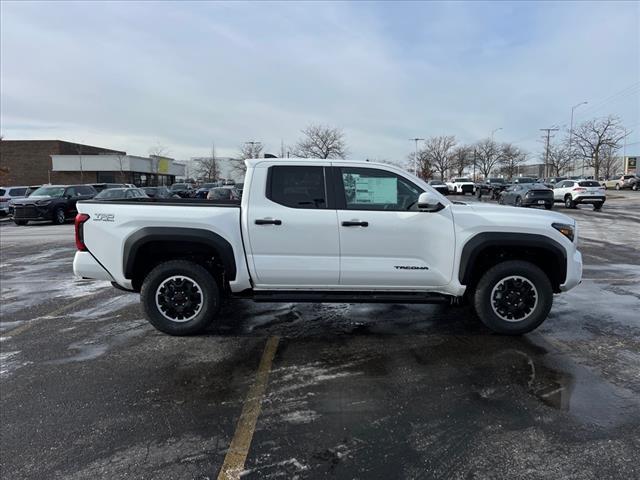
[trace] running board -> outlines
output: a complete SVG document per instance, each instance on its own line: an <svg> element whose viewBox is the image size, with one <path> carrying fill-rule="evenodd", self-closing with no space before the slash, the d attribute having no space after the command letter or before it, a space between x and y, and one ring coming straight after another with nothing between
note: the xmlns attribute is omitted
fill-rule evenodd
<svg viewBox="0 0 640 480"><path fill-rule="evenodd" d="M300 303L304 302L319 303L373 303L422 304L443 303L447 304L455 302L455 297L434 293L410 292L348 291L255 291L240 296L252 299L256 302L268 302L272 303L285 302L293 302Z"/></svg>

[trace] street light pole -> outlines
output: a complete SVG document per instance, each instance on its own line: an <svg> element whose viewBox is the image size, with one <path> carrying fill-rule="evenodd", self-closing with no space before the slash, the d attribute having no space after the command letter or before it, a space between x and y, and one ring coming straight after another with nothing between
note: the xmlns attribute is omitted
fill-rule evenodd
<svg viewBox="0 0 640 480"><path fill-rule="evenodd" d="M496 132L503 129L504 128L500 127L498 128L497 128L493 130L492 129L491 136L491 140L493 143L494 137L495 132Z"/></svg>
<svg viewBox="0 0 640 480"><path fill-rule="evenodd" d="M571 112L570 130L569 139L569 155L571 155L572 161L572 174L575 175L575 171L576 167L575 162L575 157L573 156L572 145L573 127L574 115L574 111L576 108L580 106L589 103L586 101L584 101L572 107Z"/></svg>
<svg viewBox="0 0 640 480"><path fill-rule="evenodd" d="M414 170L413 174L417 176L417 170L418 150L418 143L419 141L423 141L426 139L420 138L411 138L410 141L414 141L415 143L415 147L414 166Z"/></svg>

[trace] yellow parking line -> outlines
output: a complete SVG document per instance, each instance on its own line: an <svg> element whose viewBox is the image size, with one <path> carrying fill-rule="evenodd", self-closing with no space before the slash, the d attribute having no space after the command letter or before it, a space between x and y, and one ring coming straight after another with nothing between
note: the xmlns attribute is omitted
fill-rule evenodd
<svg viewBox="0 0 640 480"><path fill-rule="evenodd" d="M96 292L96 293L79 299L73 302L50 312L46 316L50 317L54 317L66 312L68 310L72 309L77 306L90 300L101 292ZM37 323L37 318L21 325L13 329L3 333L0 333L1 336L6 337L10 337L15 336L27 330L33 326Z"/></svg>
<svg viewBox="0 0 640 480"><path fill-rule="evenodd" d="M268 338L257 372L255 380L248 393L234 434L217 480L238 480L243 470L254 433L256 424L261 411L261 405L267 385L272 364L279 342L279 337L273 336Z"/></svg>

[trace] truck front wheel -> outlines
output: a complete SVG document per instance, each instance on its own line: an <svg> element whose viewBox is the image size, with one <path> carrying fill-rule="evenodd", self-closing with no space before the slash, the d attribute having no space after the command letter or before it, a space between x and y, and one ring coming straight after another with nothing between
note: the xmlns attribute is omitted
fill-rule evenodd
<svg viewBox="0 0 640 480"><path fill-rule="evenodd" d="M189 335L203 332L212 322L220 308L220 293L218 285L212 274L201 266L193 262L185 260L171 260L158 265L146 276L141 289L141 300L142 306L148 320L156 329L171 335Z"/></svg>
<svg viewBox="0 0 640 480"><path fill-rule="evenodd" d="M551 282L545 273L537 266L529 262L516 260L501 262L489 269L481 278L475 290L473 299L476 312L483 323L489 328L497 333L509 335L518 335L530 332L539 326L546 318L551 308L553 300L553 292Z"/></svg>

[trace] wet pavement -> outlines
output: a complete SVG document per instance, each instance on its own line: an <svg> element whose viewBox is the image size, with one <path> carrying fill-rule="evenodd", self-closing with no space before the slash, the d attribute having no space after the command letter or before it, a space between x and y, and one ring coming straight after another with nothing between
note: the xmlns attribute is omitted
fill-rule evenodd
<svg viewBox="0 0 640 480"><path fill-rule="evenodd" d="M640 195L629 192L610 199L599 214L587 206L574 211L557 210L577 218L585 267L583 284L566 294L556 296L549 319L534 333L519 338L495 336L483 327L468 308L433 305L263 304L233 301L224 306L223 320L206 335L179 339L156 332L143 318L136 295L114 290L106 283L72 279L73 226L20 227L0 224L0 288L0 477L5 478L188 478L217 478L255 379L268 338L279 337L246 460L241 478L554 478L640 478L640 314L640 239Z"/></svg>

